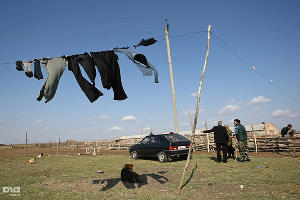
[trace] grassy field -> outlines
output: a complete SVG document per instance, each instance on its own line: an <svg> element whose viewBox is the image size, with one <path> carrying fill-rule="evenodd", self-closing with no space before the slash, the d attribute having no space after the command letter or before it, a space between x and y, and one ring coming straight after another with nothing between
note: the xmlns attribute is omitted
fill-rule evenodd
<svg viewBox="0 0 300 200"><path fill-rule="evenodd" d="M13 197L6 193L0 195L0 199L113 199L224 199L300 199L300 160L296 158L277 156L254 156L252 153L252 161L244 163L231 161L230 159L228 163L217 163L214 159L214 154L200 154L194 155L186 178L186 183L183 189L179 192L177 189L185 162L184 160L165 163L160 163L155 160L132 160L129 155L99 155L95 156L61 155L58 156L52 155L37 160L36 164L28 164L25 157L11 158L4 158L0 160L0 188L7 186L15 187L20 186L21 189L19 197ZM139 184L133 184L125 183L120 180L120 171L125 163L133 163L134 167L133 169L142 176L143 182ZM104 173L97 173L98 170L104 171Z"/></svg>

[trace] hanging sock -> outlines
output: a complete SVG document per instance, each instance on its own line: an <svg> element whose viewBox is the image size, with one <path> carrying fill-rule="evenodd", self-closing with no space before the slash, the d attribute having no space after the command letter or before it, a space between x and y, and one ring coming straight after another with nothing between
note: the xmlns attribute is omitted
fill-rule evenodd
<svg viewBox="0 0 300 200"><path fill-rule="evenodd" d="M144 39L143 39L138 43L140 44L134 45L135 48L139 46L148 46L153 44L157 42L158 41L153 38L150 38L146 40Z"/></svg>
<svg viewBox="0 0 300 200"><path fill-rule="evenodd" d="M40 91L40 93L37 99L39 101L41 101L44 96L46 100L45 103L49 102L55 95L59 82L60 78L62 75L64 71L67 64L67 62L65 58L60 58L62 57L58 58L53 58L47 59L49 58L45 58L40 62L43 64L47 71L48 75L47 79L42 87Z"/></svg>
<svg viewBox="0 0 300 200"><path fill-rule="evenodd" d="M22 61L18 60L17 62L16 60L16 69L19 71L24 71L23 65Z"/></svg>
<svg viewBox="0 0 300 200"><path fill-rule="evenodd" d="M83 54L70 56L68 58L68 69L73 72L74 75L80 87L87 97L91 103L98 99L101 96L103 96L103 93L98 90L95 86L96 70L91 56L87 53ZM79 64L81 65L90 79L92 83L92 84L89 82L83 77L80 69Z"/></svg>
<svg viewBox="0 0 300 200"><path fill-rule="evenodd" d="M150 63L148 62L146 57L142 54L137 53L128 48L126 49L121 48L119 49L117 48L113 50L116 52L121 53L122 53L126 55L138 68L143 74L143 76L151 76L153 73L154 71L155 79L155 83L158 83L158 72L154 66Z"/></svg>
<svg viewBox="0 0 300 200"><path fill-rule="evenodd" d="M114 94L114 100L123 100L127 98L127 96L123 88L121 78L119 66L118 61L118 56L111 50L112 51L92 52L90 53L93 58L95 64L100 74L103 87L107 89L113 88Z"/></svg>
<svg viewBox="0 0 300 200"><path fill-rule="evenodd" d="M40 60L35 59L34 62L34 77L39 80L42 79L43 79L43 75L41 70L40 61Z"/></svg>
<svg viewBox="0 0 300 200"><path fill-rule="evenodd" d="M25 68L25 73L27 77L32 78L33 76L32 69L31 71L31 66L32 62L27 62L29 61L25 60L24 59L23 64Z"/></svg>

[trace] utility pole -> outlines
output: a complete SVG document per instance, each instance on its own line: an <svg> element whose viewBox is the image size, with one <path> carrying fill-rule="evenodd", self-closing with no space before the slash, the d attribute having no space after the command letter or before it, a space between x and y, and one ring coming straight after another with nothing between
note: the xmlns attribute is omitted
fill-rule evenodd
<svg viewBox="0 0 300 200"><path fill-rule="evenodd" d="M177 112L176 105L175 92L173 76L172 63L171 58L170 47L168 34L169 26L167 19L166 20L166 26L165 31L166 41L168 57L169 66L170 76L172 92L173 106L174 118L175 126L175 130L177 133L179 132L178 127Z"/></svg>

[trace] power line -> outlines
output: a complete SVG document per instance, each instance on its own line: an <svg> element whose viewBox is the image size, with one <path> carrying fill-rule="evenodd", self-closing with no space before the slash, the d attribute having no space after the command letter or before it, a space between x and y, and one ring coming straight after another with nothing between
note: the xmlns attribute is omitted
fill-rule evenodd
<svg viewBox="0 0 300 200"><path fill-rule="evenodd" d="M214 33L212 31L212 33L215 37L217 39L226 47L239 59L248 66L247 69L249 69L249 67L255 72L265 79L266 80L278 90L283 93L291 100L295 103L298 104L300 104L300 102L299 102L291 96L290 95L290 94L279 85L262 72L256 68L256 66L251 64L245 59L241 56L230 46L221 38Z"/></svg>

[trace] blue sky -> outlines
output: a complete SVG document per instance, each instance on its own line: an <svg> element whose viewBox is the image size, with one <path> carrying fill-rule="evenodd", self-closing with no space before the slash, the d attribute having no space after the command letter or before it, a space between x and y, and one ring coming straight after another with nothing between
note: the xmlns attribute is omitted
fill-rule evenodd
<svg viewBox="0 0 300 200"><path fill-rule="evenodd" d="M144 1L55 1L23 1L3 0L0 15L1 30L0 35L0 65L1 69L0 80L0 143L23 143L27 131L29 136L29 142L44 142L71 139L79 140L108 139L123 135L140 134L141 126L146 134L151 127L154 133L174 130L173 111L169 71L164 31L165 24L164 19L168 18L170 26L169 37L199 31L206 31L209 23L212 27L212 32L228 44L244 60L240 59L217 38L212 34L207 70L204 79L201 99L198 129L204 129L203 121L207 121L209 127L213 126L219 119L232 126L232 119L238 118L245 124L272 122L279 129L291 122L295 129L300 129L300 101L299 86L300 42L299 1L266 1ZM150 47L139 47L137 51L143 53L159 72L159 84L154 84L154 77L143 77L136 67L123 55L118 54L123 86L129 98L124 101L114 101L112 90L103 89L97 73L96 87L105 94L91 104L79 87L72 73L65 69L55 96L49 103L35 101L39 91L45 80L28 79L23 72L17 71L13 63L18 60L60 56L65 54L69 55L93 51L104 51L115 47L132 46L142 39L154 37L160 41ZM176 38L170 40L179 126L179 130L190 130L189 120L186 112L196 107L196 99L193 94L197 91L206 51L207 33L199 33ZM264 78L250 68L254 66L268 78ZM273 85L277 84L284 92ZM47 71L43 70L44 77Z"/></svg>

